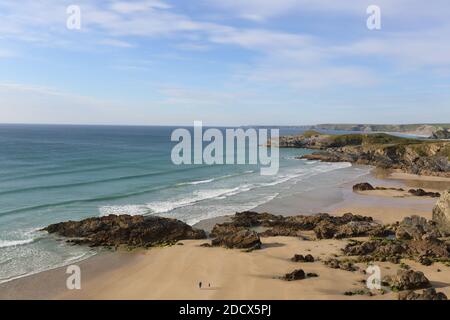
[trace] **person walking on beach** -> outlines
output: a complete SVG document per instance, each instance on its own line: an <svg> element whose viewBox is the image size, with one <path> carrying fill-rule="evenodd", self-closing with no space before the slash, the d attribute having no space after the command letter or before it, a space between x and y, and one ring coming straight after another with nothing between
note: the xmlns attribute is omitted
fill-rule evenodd
<svg viewBox="0 0 450 320"><path fill-rule="evenodd" d="M199 282L199 289L203 288L202 287L202 282Z"/></svg>

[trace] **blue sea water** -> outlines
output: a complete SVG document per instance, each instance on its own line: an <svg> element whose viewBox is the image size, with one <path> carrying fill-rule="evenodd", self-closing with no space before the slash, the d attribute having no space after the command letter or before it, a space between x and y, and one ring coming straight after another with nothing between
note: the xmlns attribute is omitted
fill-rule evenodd
<svg viewBox="0 0 450 320"><path fill-rule="evenodd" d="M307 181L311 184L315 177L348 168L349 164L330 164L297 160L293 157L310 152L306 150L280 149L280 172L275 176L261 176L258 166L242 165L208 165L177 166L172 164L170 156L174 143L170 141L170 135L175 128L168 127L24 125L0 125L0 283L6 281L80 260L95 254L93 249L72 246L39 230L51 223L110 214L131 214L158 215L176 218L192 224L201 220L251 209L276 197L290 189L292 185ZM281 134L299 133L299 129L281 130Z"/></svg>

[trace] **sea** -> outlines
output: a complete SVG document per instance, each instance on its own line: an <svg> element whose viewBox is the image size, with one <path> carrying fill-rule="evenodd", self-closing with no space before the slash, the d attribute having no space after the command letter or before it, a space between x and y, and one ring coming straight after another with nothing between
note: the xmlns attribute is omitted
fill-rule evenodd
<svg viewBox="0 0 450 320"><path fill-rule="evenodd" d="M259 165L174 165L171 160L171 151L175 144L170 138L175 127L149 126L15 125L0 125L0 283L83 260L98 253L96 249L69 245L62 239L50 235L40 230L49 224L70 220L75 220L112 214L155 215L179 219L192 225L202 220L252 209L293 190L303 190L320 189L325 180L319 177L337 175L342 182L355 176L349 163L324 163L295 159L299 156L313 151L304 149L280 149L280 168L278 174L273 176L262 176ZM299 134L303 130L298 128L280 128L280 134Z"/></svg>

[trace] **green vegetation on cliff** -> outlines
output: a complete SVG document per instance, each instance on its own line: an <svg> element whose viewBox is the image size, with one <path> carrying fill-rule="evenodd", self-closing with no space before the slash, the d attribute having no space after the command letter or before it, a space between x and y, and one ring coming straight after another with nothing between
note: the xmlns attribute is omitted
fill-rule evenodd
<svg viewBox="0 0 450 320"><path fill-rule="evenodd" d="M349 162L361 164L368 164L386 168L402 169L407 172L418 174L431 175L450 176L450 141L440 140L422 140L395 136L383 133L363 134L351 134L335 135L323 134L313 131L307 131L304 135L280 137L280 147L317 149L322 151L306 158L321 160L331 162Z"/></svg>
<svg viewBox="0 0 450 320"><path fill-rule="evenodd" d="M450 129L450 124L401 124L397 125L389 124L319 124L314 126L313 128L321 129L325 130L348 131L371 132L395 132L415 134L419 135L432 136L435 132L447 129Z"/></svg>

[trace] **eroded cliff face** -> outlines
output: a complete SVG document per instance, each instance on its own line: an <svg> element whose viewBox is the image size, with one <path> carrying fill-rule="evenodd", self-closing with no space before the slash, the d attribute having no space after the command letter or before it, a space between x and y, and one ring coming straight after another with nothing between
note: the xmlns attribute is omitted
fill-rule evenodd
<svg viewBox="0 0 450 320"><path fill-rule="evenodd" d="M435 221L440 229L446 233L450 233L450 190L443 193L440 198L433 210L433 221Z"/></svg>
<svg viewBox="0 0 450 320"><path fill-rule="evenodd" d="M402 138L384 134L368 134L340 135L335 136L331 135L324 135L314 132L308 132L303 135L298 136L280 137L280 147L297 148L308 148L322 151L302 157L306 159L317 160L332 162L350 162L360 164L372 165L383 168L396 169L400 169L409 173L424 175L433 175L437 176L450 177L450 142L446 141L428 141Z"/></svg>

